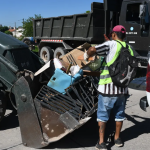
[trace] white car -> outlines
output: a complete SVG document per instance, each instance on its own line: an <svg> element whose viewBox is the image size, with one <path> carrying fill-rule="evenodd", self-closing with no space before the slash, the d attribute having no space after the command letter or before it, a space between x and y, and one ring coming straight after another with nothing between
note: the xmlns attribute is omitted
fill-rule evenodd
<svg viewBox="0 0 150 150"><path fill-rule="evenodd" d="M146 107L149 107L150 105L150 51L147 56L149 57L136 57L140 60L139 63L139 67L142 68L146 68L146 64L147 66L147 73L145 77L136 78L129 84L129 88L133 89L138 90L146 91L146 95L148 96L143 97L140 99L140 103L139 104L142 110L146 111ZM141 62L145 63L144 64L144 66L141 65Z"/></svg>
<svg viewBox="0 0 150 150"><path fill-rule="evenodd" d="M148 64L147 68L146 81L145 86L146 84L146 95L148 96L146 96L142 98L141 98L140 102L140 106L142 110L146 111L146 107L149 107L150 105L150 51L148 54Z"/></svg>

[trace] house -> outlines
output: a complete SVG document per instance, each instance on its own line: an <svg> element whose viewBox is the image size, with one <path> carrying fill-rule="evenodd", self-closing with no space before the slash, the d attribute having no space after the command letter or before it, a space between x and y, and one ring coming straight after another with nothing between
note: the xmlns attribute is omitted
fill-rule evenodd
<svg viewBox="0 0 150 150"><path fill-rule="evenodd" d="M14 28L14 31L12 31L13 36L18 38L21 37L24 30L22 27L18 27L18 29L16 31Z"/></svg>
<svg viewBox="0 0 150 150"><path fill-rule="evenodd" d="M15 31L15 29L9 29L10 33L11 32Z"/></svg>

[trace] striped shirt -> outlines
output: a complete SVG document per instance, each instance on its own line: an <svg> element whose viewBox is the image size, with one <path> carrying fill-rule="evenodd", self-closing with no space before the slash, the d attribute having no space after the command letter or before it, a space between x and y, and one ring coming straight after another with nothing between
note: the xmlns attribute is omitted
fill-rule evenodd
<svg viewBox="0 0 150 150"><path fill-rule="evenodd" d="M112 81L112 83L103 85L99 85L98 88L98 90L101 94L106 95L104 94L109 95L117 95L124 94L128 94L128 87L124 88L115 86L113 83Z"/></svg>
<svg viewBox="0 0 150 150"><path fill-rule="evenodd" d="M116 53L117 49L117 42L113 40L111 41L104 42L103 44L102 44L95 46L97 55L104 56L106 56L106 60L105 58L106 63L111 61L114 57ZM113 95L128 94L128 87L124 88L118 87L113 84L113 82L112 82L108 84L100 85L98 87L98 91L103 95Z"/></svg>

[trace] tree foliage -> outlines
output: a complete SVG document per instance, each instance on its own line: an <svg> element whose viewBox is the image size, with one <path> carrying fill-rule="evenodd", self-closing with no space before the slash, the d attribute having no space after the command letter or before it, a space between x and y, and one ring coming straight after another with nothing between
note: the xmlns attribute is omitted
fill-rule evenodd
<svg viewBox="0 0 150 150"><path fill-rule="evenodd" d="M1 28L0 26L0 31L3 32L7 31L9 28L6 26L2 26Z"/></svg>
<svg viewBox="0 0 150 150"><path fill-rule="evenodd" d="M23 30L24 28L23 36L26 37L32 37L33 35L33 19L38 19L42 18L40 14L38 15L34 14L36 15L34 17L30 17L23 22Z"/></svg>
<svg viewBox="0 0 150 150"><path fill-rule="evenodd" d="M87 12L86 10L86 13L90 13L89 9Z"/></svg>
<svg viewBox="0 0 150 150"><path fill-rule="evenodd" d="M12 32L11 32L8 30L3 33L13 35Z"/></svg>

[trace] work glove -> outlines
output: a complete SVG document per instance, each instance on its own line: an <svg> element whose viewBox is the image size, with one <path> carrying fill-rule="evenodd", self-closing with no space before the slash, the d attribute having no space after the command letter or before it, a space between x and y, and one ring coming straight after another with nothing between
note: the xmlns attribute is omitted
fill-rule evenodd
<svg viewBox="0 0 150 150"><path fill-rule="evenodd" d="M84 60L87 61L88 61L89 56L88 55L86 50L84 53Z"/></svg>

